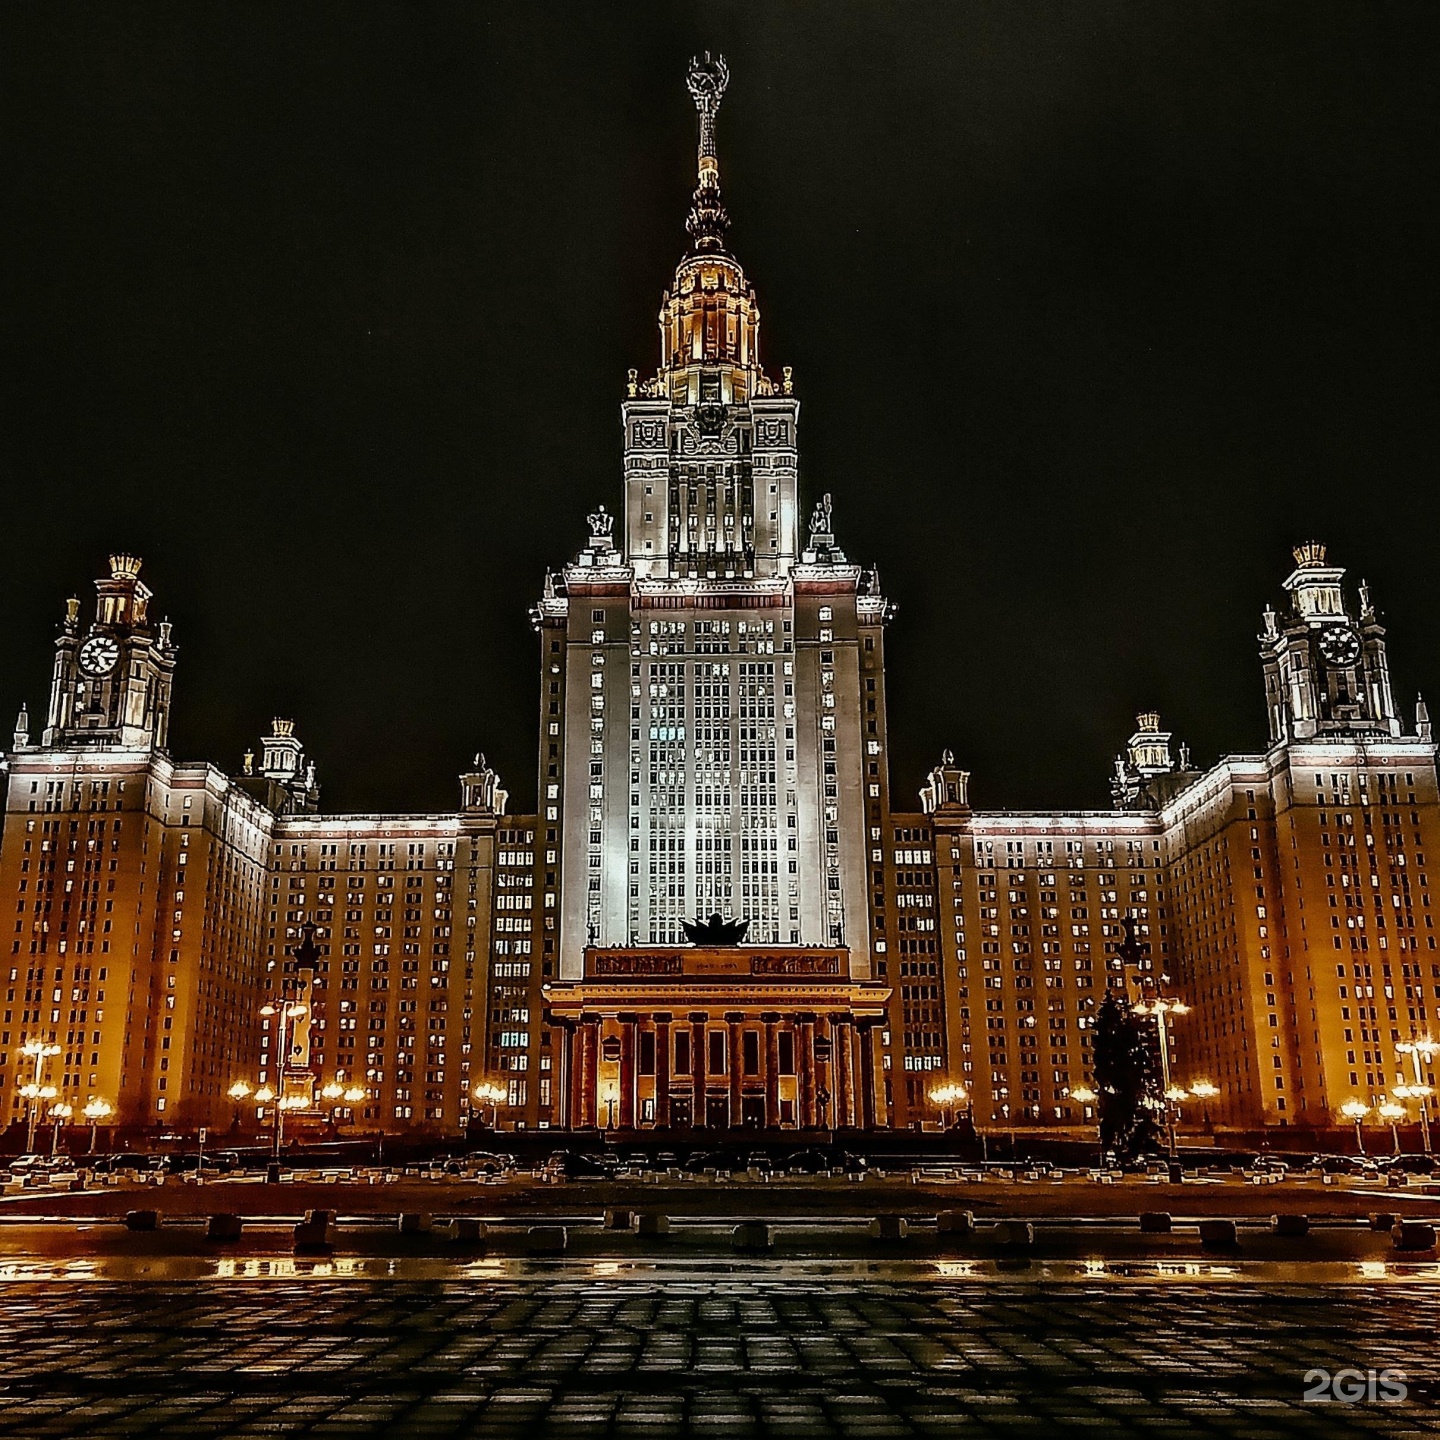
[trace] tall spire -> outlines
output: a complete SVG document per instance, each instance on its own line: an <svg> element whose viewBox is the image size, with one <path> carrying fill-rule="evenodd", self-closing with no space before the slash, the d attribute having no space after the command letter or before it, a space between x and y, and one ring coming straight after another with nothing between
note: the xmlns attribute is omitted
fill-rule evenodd
<svg viewBox="0 0 1440 1440"><path fill-rule="evenodd" d="M706 52L702 58L692 58L687 75L687 85L697 110L699 120L698 179L686 225L694 252L724 251L729 218L721 199L715 137L716 118L728 81L728 68L723 57Z"/></svg>

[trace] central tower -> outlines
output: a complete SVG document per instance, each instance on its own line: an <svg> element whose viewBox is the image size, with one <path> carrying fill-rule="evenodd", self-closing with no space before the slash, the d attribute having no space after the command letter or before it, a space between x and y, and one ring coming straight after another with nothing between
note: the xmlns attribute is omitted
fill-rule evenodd
<svg viewBox="0 0 1440 1440"><path fill-rule="evenodd" d="M635 946L683 943L682 921L714 914L747 920L752 943L849 946L855 976L868 975L870 962L865 883L867 825L879 831L884 765L883 627L889 611L874 574L849 563L834 541L828 495L816 509L803 539L798 483L797 412L788 368L777 381L761 364L759 302L728 242L715 139L717 114L730 76L722 58L691 62L687 83L699 118L697 181L686 226L690 241L659 309L659 367L647 378L631 370L623 403L624 504L622 525L601 505L589 518L590 540L572 563L549 577L535 616L543 647L539 806L556 863L559 976L578 977L586 945Z"/></svg>

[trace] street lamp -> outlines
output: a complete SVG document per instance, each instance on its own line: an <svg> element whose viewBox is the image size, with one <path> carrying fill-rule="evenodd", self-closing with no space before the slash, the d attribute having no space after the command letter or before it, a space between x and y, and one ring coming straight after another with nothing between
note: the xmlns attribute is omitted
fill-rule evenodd
<svg viewBox="0 0 1440 1440"><path fill-rule="evenodd" d="M1341 1113L1354 1123L1356 1133L1358 1154L1365 1154L1361 1125L1364 1118L1369 1112L1371 1107L1356 1098L1346 1102L1340 1107Z"/></svg>
<svg viewBox="0 0 1440 1440"><path fill-rule="evenodd" d="M613 1129L615 1124L615 1109L619 1096L619 1085L615 1080L610 1079L603 1082L600 1088L600 1099L607 1108L607 1129Z"/></svg>
<svg viewBox="0 0 1440 1440"><path fill-rule="evenodd" d="M1207 1102L1220 1094L1220 1087L1205 1079L1191 1082L1190 1089L1191 1095L1198 1098L1203 1102ZM1211 1120L1207 1105L1202 1103L1202 1123L1207 1134L1211 1133Z"/></svg>
<svg viewBox="0 0 1440 1440"><path fill-rule="evenodd" d="M1422 1057L1427 1071L1436 1053L1440 1050L1440 1044L1427 1036L1396 1043L1396 1053L1408 1055L1412 1063L1414 1074L1414 1084L1408 1087L1408 1093L1419 1101L1423 1147L1426 1154L1432 1153L1432 1146L1428 1113L1428 1100L1433 1091L1422 1072ZM1400 1093L1400 1087L1396 1086L1395 1093Z"/></svg>
<svg viewBox="0 0 1440 1440"><path fill-rule="evenodd" d="M58 1140L61 1126L73 1115L73 1106L63 1101L51 1106L47 1117L53 1122L52 1145L51 1154L52 1160L58 1153Z"/></svg>
<svg viewBox="0 0 1440 1440"><path fill-rule="evenodd" d="M98 1126L102 1121L108 1119L114 1112L114 1107L105 1099L91 1098L83 1108L82 1114L90 1121L91 1129L89 1152L93 1154L96 1149Z"/></svg>
<svg viewBox="0 0 1440 1440"><path fill-rule="evenodd" d="M229 1087L227 1093L234 1103L232 1131L238 1133L240 1129L240 1118L243 1102L254 1093L250 1084L243 1079L238 1080Z"/></svg>
<svg viewBox="0 0 1440 1440"><path fill-rule="evenodd" d="M967 1101L968 1091L964 1085L952 1081L933 1087L929 1093L929 1100L941 1110L943 1124L947 1129L951 1123L948 1112L952 1109L956 1109Z"/></svg>
<svg viewBox="0 0 1440 1440"><path fill-rule="evenodd" d="M30 1083L20 1087L19 1094L30 1102L28 1121L26 1153L34 1153L35 1133L38 1125L40 1101L54 1100L58 1094L57 1087Z"/></svg>
<svg viewBox="0 0 1440 1440"><path fill-rule="evenodd" d="M338 1130L337 1118L341 1109L351 1107L367 1098L368 1092L365 1088L352 1085L348 1086L338 1079L325 1085L320 1092L321 1096L330 1102L330 1113L329 1122L333 1130Z"/></svg>
<svg viewBox="0 0 1440 1440"><path fill-rule="evenodd" d="M1405 1106L1391 1101L1387 1101L1380 1104L1377 1112L1381 1118L1390 1124L1395 1154L1399 1155L1402 1151L1398 1134L1398 1122L1406 1115Z"/></svg>
<svg viewBox="0 0 1440 1440"><path fill-rule="evenodd" d="M32 1082L20 1088L20 1094L30 1100L26 1152L33 1152L35 1132L38 1121L39 1100L53 1098L58 1092L52 1087L42 1086L44 1062L51 1057L60 1054L62 1047L56 1044L39 1040L30 1040L20 1046L20 1053L34 1060L34 1073Z"/></svg>
<svg viewBox="0 0 1440 1440"><path fill-rule="evenodd" d="M473 1097L483 1105L488 1104L491 1108L491 1117L490 1128L498 1131L498 1106L508 1098L508 1088L496 1082L490 1081L482 1081L473 1088Z"/></svg>
<svg viewBox="0 0 1440 1440"><path fill-rule="evenodd" d="M1162 1087L1166 1102L1164 1107L1167 1126L1169 1155L1172 1162L1177 1156L1177 1146L1175 1116L1168 1103L1172 1100L1172 1091L1179 1091L1178 1098L1184 1099L1187 1093L1171 1083L1168 1026L1167 1015L1182 1016L1189 1013L1191 1007L1177 999L1157 993L1147 1000L1143 998L1132 1007L1135 1014L1155 1016L1162 1073Z"/></svg>

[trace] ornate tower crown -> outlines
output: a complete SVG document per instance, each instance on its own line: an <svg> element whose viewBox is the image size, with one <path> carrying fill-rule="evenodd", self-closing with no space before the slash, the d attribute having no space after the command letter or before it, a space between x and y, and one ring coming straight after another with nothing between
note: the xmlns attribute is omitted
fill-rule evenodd
<svg viewBox="0 0 1440 1440"><path fill-rule="evenodd" d="M118 553L109 555L109 562L111 570L111 578L117 580L138 578L142 567L142 560L138 557L124 553Z"/></svg>
<svg viewBox="0 0 1440 1440"><path fill-rule="evenodd" d="M1292 553L1296 566L1303 568L1324 566L1326 559L1326 544L1316 541L1308 541L1293 548Z"/></svg>

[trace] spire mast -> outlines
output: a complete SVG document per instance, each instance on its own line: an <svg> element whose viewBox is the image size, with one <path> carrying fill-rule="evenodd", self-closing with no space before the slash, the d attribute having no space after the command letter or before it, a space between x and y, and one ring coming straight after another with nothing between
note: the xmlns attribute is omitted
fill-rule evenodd
<svg viewBox="0 0 1440 1440"><path fill-rule="evenodd" d="M715 135L716 121L720 104L728 84L728 68L723 57L706 52L703 57L692 58L687 75L687 85L697 111L699 126L697 166L697 184L686 226L695 251L723 251L729 219L721 200Z"/></svg>

